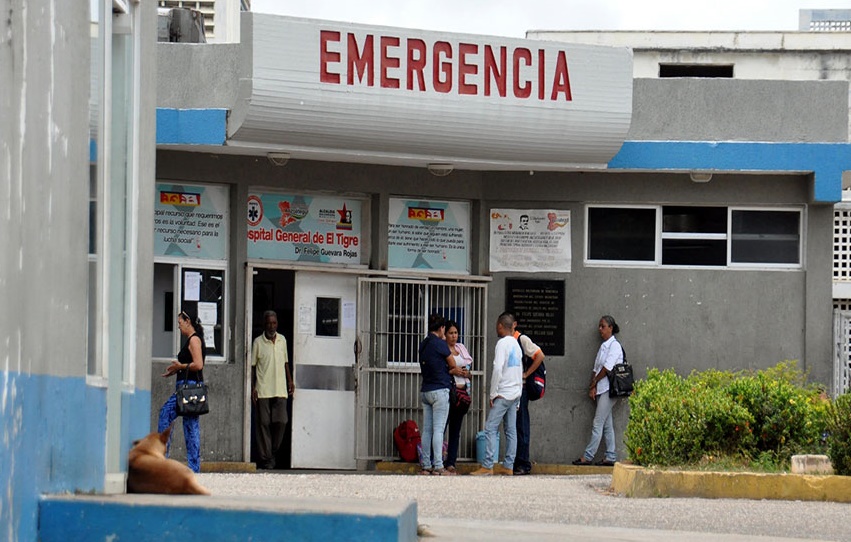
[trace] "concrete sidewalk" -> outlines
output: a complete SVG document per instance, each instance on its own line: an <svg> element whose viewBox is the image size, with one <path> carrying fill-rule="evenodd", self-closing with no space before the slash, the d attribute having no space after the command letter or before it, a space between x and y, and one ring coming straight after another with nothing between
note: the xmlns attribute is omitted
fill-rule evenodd
<svg viewBox="0 0 851 542"><path fill-rule="evenodd" d="M706 533L679 531L666 531L655 529L643 529L578 525L565 525L510 521L492 521L420 518L420 541L439 540L461 540L475 542L531 540L546 542L580 541L585 542L716 542L722 537L715 533ZM727 542L817 542L817 539L787 538L772 536L725 534L722 539Z"/></svg>

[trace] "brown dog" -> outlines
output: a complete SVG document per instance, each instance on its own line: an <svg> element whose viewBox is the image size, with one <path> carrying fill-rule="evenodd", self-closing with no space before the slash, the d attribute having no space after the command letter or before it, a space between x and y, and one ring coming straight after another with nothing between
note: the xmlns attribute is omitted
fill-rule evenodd
<svg viewBox="0 0 851 542"><path fill-rule="evenodd" d="M133 448L129 451L129 468L127 486L127 493L190 494L210 495L209 490L199 484L191 470L186 465L165 457L166 446L172 427L170 427L161 433L154 432L142 439L134 442Z"/></svg>

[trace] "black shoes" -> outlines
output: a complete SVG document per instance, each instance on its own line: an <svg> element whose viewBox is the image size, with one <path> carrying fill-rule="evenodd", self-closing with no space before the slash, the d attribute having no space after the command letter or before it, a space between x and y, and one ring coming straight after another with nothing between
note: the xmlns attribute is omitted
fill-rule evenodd
<svg viewBox="0 0 851 542"><path fill-rule="evenodd" d="M530 475L531 473L531 468L514 467L513 471L513 475L518 476L526 475Z"/></svg>
<svg viewBox="0 0 851 542"><path fill-rule="evenodd" d="M577 459L572 462L573 465L582 466L589 466L594 465L592 461L585 460L583 456L582 458Z"/></svg>
<svg viewBox="0 0 851 542"><path fill-rule="evenodd" d="M597 462L596 461L595 465L600 466L608 466L613 467L615 464L615 462L607 460L602 460Z"/></svg>

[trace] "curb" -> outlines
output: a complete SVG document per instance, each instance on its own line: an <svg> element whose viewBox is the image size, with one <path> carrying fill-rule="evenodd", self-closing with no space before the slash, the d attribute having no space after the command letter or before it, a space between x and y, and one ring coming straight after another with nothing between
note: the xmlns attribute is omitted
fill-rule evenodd
<svg viewBox="0 0 851 542"><path fill-rule="evenodd" d="M616 493L635 498L669 497L743 499L760 500L764 499L779 500L824 501L847 503L851 502L851 477L832 475L820 475L718 472L668 471L649 469L639 466L616 463L612 477L612 488Z"/></svg>
<svg viewBox="0 0 851 542"><path fill-rule="evenodd" d="M555 464L545 464L535 463L532 468L531 475L588 475L609 474L613 474L613 467L597 466L579 466ZM379 472L398 474L408 474L412 475L417 474L420 470L419 464L414 463L381 461L376 463L375 470ZM462 462L458 462L456 465L457 474L462 475L469 474L480 467L480 463Z"/></svg>

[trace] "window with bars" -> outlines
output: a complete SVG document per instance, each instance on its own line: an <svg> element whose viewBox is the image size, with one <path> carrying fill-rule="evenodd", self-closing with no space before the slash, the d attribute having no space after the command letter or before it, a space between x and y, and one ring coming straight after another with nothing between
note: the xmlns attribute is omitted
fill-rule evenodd
<svg viewBox="0 0 851 542"><path fill-rule="evenodd" d="M833 255L833 280L836 282L842 282L851 281L851 247L851 206L844 208L837 206L834 212L834 232Z"/></svg>

